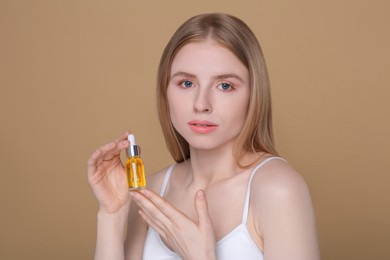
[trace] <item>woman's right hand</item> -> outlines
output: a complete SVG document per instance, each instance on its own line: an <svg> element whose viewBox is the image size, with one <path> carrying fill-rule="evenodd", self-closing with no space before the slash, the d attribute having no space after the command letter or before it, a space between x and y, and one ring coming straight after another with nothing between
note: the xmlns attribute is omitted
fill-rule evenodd
<svg viewBox="0 0 390 260"><path fill-rule="evenodd" d="M88 171L87 176L88 182L99 204L99 210L108 213L115 213L123 207L129 205L130 198L128 190L127 179L124 167L120 159L120 151L129 147L129 142L127 139L129 132L125 132L116 140L101 147L94 151L88 161Z"/></svg>

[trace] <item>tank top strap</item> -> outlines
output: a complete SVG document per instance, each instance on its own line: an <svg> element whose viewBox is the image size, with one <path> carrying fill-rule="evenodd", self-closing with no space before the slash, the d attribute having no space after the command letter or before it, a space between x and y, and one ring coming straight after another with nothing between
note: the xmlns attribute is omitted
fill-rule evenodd
<svg viewBox="0 0 390 260"><path fill-rule="evenodd" d="M250 176L248 184L247 189L244 207L242 221L242 223L246 225L249 211L250 192L251 188L251 183L254 176L257 171L264 165L268 162L272 160L278 159L281 160L286 161L286 160L280 157L276 157L276 156L274 157L270 157L263 161L258 164L253 170Z"/></svg>
<svg viewBox="0 0 390 260"><path fill-rule="evenodd" d="M169 181L170 177L170 176L175 165L176 164L172 164L167 170L165 174L165 175L162 186L160 193L160 196L163 197Z"/></svg>

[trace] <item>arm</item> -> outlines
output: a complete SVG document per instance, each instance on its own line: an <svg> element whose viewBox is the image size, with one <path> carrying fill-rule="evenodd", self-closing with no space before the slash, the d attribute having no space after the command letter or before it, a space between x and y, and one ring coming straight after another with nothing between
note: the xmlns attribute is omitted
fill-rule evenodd
<svg viewBox="0 0 390 260"><path fill-rule="evenodd" d="M253 211L255 224L257 228L257 233L261 234L264 245L264 253L265 259L288 259L313 260L320 259L319 250L317 242L316 228L313 209L309 191L305 182L301 176L285 162L280 161L276 161L265 165L264 172L255 178L252 187L256 187L253 193L253 202L254 207Z"/></svg>
<svg viewBox="0 0 390 260"><path fill-rule="evenodd" d="M97 235L95 253L94 260L104 259L114 259L123 260L125 259L124 252L124 243L126 235L127 223L128 216L129 206L125 206L119 210L115 213L109 213L102 211L98 211L97 222Z"/></svg>
<svg viewBox="0 0 390 260"><path fill-rule="evenodd" d="M126 132L116 140L97 149L91 156L88 161L88 170L87 177L88 183L99 205L99 210L97 220L97 238L95 254L94 260L105 259L124 259L124 241L126 234L126 228L130 204L131 200L128 191L125 171L120 159L120 152L129 146L129 142L126 139L128 132Z"/></svg>

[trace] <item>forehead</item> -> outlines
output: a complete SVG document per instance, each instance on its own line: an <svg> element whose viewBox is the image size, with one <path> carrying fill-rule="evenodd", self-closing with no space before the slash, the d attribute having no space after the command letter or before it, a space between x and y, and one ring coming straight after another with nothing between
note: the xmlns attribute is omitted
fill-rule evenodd
<svg viewBox="0 0 390 260"><path fill-rule="evenodd" d="M179 71L183 71L195 74L201 73L214 74L233 73L240 74L247 77L248 71L246 68L236 56L234 53L224 46L212 39L207 39L202 41L190 42L183 46L174 57L171 67L171 75Z"/></svg>

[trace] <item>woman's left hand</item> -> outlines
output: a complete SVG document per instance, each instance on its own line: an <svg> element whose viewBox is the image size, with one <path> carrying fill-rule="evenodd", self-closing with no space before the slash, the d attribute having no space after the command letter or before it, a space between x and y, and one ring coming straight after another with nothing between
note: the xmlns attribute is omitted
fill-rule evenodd
<svg viewBox="0 0 390 260"><path fill-rule="evenodd" d="M206 197L203 190L197 191L194 198L196 210L198 215L198 220L193 220L183 213L175 208L161 197L150 190L144 189L139 192L130 192L133 199L141 209L139 212L143 218L154 230L158 232L167 246L178 254L182 259L216 259L216 242L212 223L209 215Z"/></svg>

